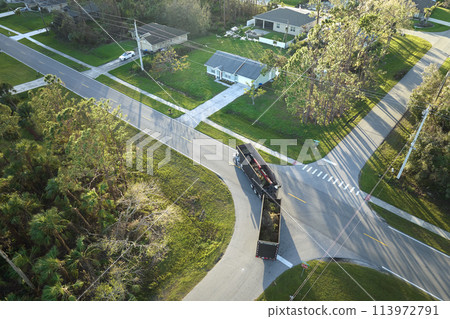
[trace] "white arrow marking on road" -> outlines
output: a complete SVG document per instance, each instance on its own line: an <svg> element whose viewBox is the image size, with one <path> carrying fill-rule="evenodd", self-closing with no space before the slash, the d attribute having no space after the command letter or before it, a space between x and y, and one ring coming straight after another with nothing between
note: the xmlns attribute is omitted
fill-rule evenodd
<svg viewBox="0 0 450 319"><path fill-rule="evenodd" d="M287 266L288 268L292 268L293 266L294 265L279 255L277 255L277 260L281 262Z"/></svg>
<svg viewBox="0 0 450 319"><path fill-rule="evenodd" d="M322 160L335 166L337 165L337 164L333 162L326 159L322 159Z"/></svg>
<svg viewBox="0 0 450 319"><path fill-rule="evenodd" d="M320 174L317 175L317 177L320 177L322 175L322 171L318 173Z"/></svg>

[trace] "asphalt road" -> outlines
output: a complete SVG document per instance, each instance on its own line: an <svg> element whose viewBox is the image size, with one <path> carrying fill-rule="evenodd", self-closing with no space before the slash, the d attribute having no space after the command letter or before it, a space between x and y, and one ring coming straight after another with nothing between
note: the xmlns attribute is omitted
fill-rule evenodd
<svg viewBox="0 0 450 319"><path fill-rule="evenodd" d="M293 264L330 255L336 257L356 259L376 267L384 266L441 299L450 300L449 257L435 251L391 229L371 212L355 185L337 187L344 180L322 179L326 169L331 175L336 166L322 161L309 166L292 167L274 166L283 186L281 192L283 213L280 255ZM99 99L109 99L114 106L120 105L127 122L141 130L148 129L171 138L165 143L172 148L190 158L195 157L197 161L220 176L229 188L233 197L236 213L236 222L233 237L223 257L199 284L186 296L185 300L251 300L257 297L274 279L288 268L283 262L264 261L255 257L256 240L258 236L259 215L261 202L253 193L244 174L230 163L233 150L185 125L162 114L64 65L0 34L0 49L43 74L54 74L62 79L67 88L84 97ZM223 151L223 156L218 159L207 158L214 149ZM200 156L194 156L201 149ZM319 170L324 172L318 178ZM210 146L197 147L201 144Z"/></svg>

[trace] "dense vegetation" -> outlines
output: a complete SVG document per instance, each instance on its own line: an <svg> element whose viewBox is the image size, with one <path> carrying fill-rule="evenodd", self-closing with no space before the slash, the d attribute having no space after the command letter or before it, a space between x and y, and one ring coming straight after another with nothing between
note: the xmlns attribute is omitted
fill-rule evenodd
<svg viewBox="0 0 450 319"><path fill-rule="evenodd" d="M234 210L229 192L215 175L191 163L184 157L174 153L170 163L157 170L153 177L131 169L126 164L126 140L138 132L107 112L119 116L118 110L111 110L107 104L70 97L54 76L47 76L48 86L31 93L29 100L22 101L11 93L11 86L2 85L0 107L0 280L0 298L8 300L75 300L180 299L201 279L220 257L231 237L234 219ZM162 148L155 158L162 159L166 151Z"/></svg>

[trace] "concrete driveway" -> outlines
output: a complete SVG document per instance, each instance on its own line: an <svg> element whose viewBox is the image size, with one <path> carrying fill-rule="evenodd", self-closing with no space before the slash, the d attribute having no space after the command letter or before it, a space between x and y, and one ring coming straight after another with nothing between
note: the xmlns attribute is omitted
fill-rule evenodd
<svg viewBox="0 0 450 319"><path fill-rule="evenodd" d="M200 105L193 110L185 114L179 118L179 121L189 126L190 127L194 128L202 121L206 119L211 115L218 111L245 93L245 89L249 87L240 83L236 83L222 92L215 96L211 99Z"/></svg>

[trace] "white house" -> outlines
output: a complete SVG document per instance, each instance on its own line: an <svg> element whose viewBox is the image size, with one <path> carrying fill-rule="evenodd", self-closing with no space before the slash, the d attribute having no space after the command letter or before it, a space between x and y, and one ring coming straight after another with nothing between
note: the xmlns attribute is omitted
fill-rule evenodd
<svg viewBox="0 0 450 319"><path fill-rule="evenodd" d="M287 33L296 36L302 33L310 30L315 24L315 19L309 16L309 12L301 9L284 7L283 8L279 8L254 16L254 22L255 26L262 29L271 30L282 33Z"/></svg>
<svg viewBox="0 0 450 319"><path fill-rule="evenodd" d="M251 87L252 81L256 85L261 85L273 79L276 75L276 70L273 68L266 70L266 65L259 62L236 55L221 51L216 51L214 54L205 64L208 74L215 76L216 79L223 80L234 83L240 83Z"/></svg>
<svg viewBox="0 0 450 319"><path fill-rule="evenodd" d="M137 28L138 34L140 39L141 49L144 51L156 52L157 51L171 46L176 44L180 44L187 41L188 32L167 26L156 23L151 23L144 25ZM135 34L134 30L129 32L131 32L135 39Z"/></svg>

